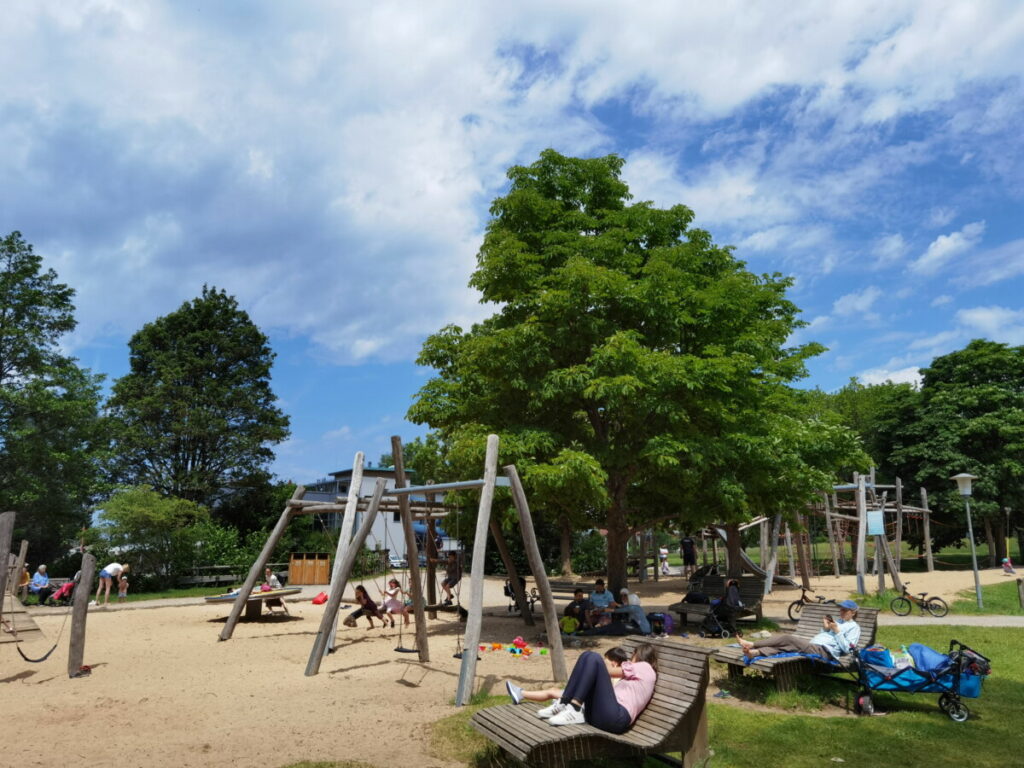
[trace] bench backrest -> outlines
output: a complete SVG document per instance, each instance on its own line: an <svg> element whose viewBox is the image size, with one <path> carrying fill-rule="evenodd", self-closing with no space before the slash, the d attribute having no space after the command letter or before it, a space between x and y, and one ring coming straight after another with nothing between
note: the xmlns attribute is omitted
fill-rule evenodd
<svg viewBox="0 0 1024 768"><path fill-rule="evenodd" d="M822 619L829 614L838 620L839 608L834 604L816 604L804 604L794 635L808 639L822 631ZM874 644L877 627L879 608L861 608L858 612L856 619L861 628L860 639L858 643L858 649L864 649Z"/></svg>
<svg viewBox="0 0 1024 768"><path fill-rule="evenodd" d="M759 576L747 576L738 578L740 597L745 605L760 603L763 598L765 579ZM708 575L697 581L692 582L691 590L699 592L713 598L725 596L725 585L729 578L717 575Z"/></svg>
<svg viewBox="0 0 1024 768"><path fill-rule="evenodd" d="M592 582L577 582L565 580L557 581L552 579L549 584L553 597L557 599L572 599L576 589L580 589L584 592L584 597L589 597L595 586Z"/></svg>
<svg viewBox="0 0 1024 768"><path fill-rule="evenodd" d="M673 639L630 637L623 638L622 647L631 653L637 645L644 643L654 646L658 654L657 665L658 677L651 701L639 716L633 728L657 732L662 737L662 744L672 744L675 731L693 727L681 716L695 705L702 709L709 676L708 657L714 649L682 644Z"/></svg>

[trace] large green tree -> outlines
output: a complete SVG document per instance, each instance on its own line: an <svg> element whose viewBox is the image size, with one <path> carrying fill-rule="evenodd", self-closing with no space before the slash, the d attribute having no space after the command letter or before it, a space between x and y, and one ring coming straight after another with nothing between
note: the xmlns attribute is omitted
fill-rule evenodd
<svg viewBox="0 0 1024 768"><path fill-rule="evenodd" d="M269 382L274 354L264 334L223 290L204 287L201 296L143 327L130 339L130 372L115 382L109 410L120 425L115 445L123 480L134 485L148 485L160 493L212 506L258 475L273 458L272 445L288 437L288 418L278 407Z"/></svg>
<svg viewBox="0 0 1024 768"><path fill-rule="evenodd" d="M1007 519L1005 509L1018 516L1024 502L1024 346L1011 346L986 340L973 340L963 349L934 359L929 367L923 369L919 408L910 413L900 411L905 421L895 424L901 438L890 456L893 465L906 467L919 483L929 488L936 506L958 520L963 520L963 504L949 478L960 471L976 475L972 508L986 534L1001 530ZM991 535L993 556L1002 557L1006 553L1004 536ZM955 538L960 540L965 528L953 528Z"/></svg>
<svg viewBox="0 0 1024 768"><path fill-rule="evenodd" d="M502 460L519 463L532 495L540 494L538 507L554 507L574 524L607 528L608 574L614 588L626 582L626 541L633 528L668 518L698 522L738 519L751 513L751 494L764 485L744 462L760 438L766 462L772 442L786 432L769 415L791 381L805 374L804 360L822 348L815 344L788 349L784 344L798 324L796 307L784 297L791 280L778 275L753 275L729 248L715 245L709 232L691 227L692 211L681 204L662 210L647 202L634 203L620 174L624 162L616 156L576 160L547 149L533 165L509 169L510 191L495 201L471 283L497 311L467 331L450 326L427 339L418 360L438 373L421 389L408 417L437 429L450 452L481 459L484 434L495 430L503 439ZM788 498L796 507L804 500L791 493Z"/></svg>
<svg viewBox="0 0 1024 768"><path fill-rule="evenodd" d="M0 509L13 509L18 513L15 537L30 540L30 557L36 562L58 556L89 520L88 510L102 486L107 438L104 421L99 414L101 377L79 368L73 359L61 354L58 346L61 337L75 328L72 288L60 282L53 269L43 270L41 258L17 231L0 240Z"/></svg>

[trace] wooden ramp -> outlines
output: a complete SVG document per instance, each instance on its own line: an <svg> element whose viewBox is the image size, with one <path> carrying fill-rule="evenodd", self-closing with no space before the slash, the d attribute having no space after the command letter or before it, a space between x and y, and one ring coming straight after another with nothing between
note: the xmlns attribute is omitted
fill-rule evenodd
<svg viewBox="0 0 1024 768"><path fill-rule="evenodd" d="M4 594L3 599L2 622L0 629L0 644L17 642L27 640L34 640L42 636L41 631L21 602L9 594ZM14 632L9 631L13 624ZM17 635L17 640L14 635L15 631Z"/></svg>

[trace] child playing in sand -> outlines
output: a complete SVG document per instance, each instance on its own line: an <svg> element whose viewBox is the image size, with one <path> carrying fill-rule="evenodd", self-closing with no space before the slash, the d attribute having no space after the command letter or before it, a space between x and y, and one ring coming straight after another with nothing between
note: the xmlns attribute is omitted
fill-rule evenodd
<svg viewBox="0 0 1024 768"><path fill-rule="evenodd" d="M1013 566L1012 562L1009 557L1007 557L1002 559L1002 566L1004 575L1015 575L1016 572Z"/></svg>
<svg viewBox="0 0 1024 768"><path fill-rule="evenodd" d="M393 615L398 614L403 616L405 625L409 625L409 615L408 608L402 599L406 593L401 587L397 579L392 578L388 582L388 588L381 591L385 597L383 604L386 614L390 614L389 618L391 628L395 626Z"/></svg>
<svg viewBox="0 0 1024 768"><path fill-rule="evenodd" d="M119 579L118 586L118 602L126 602L129 585L128 579L122 574Z"/></svg>

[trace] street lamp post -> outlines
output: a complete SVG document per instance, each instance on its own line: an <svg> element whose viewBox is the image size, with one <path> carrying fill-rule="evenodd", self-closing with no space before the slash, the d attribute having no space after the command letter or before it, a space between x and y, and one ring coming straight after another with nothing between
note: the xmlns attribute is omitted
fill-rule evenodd
<svg viewBox="0 0 1024 768"><path fill-rule="evenodd" d="M977 560L976 547L973 531L969 501L972 491L972 482L977 477L966 473L961 473L949 479L956 481L960 495L964 498L965 503L969 538L970 541L976 596L979 609L983 609L983 601Z"/></svg>

